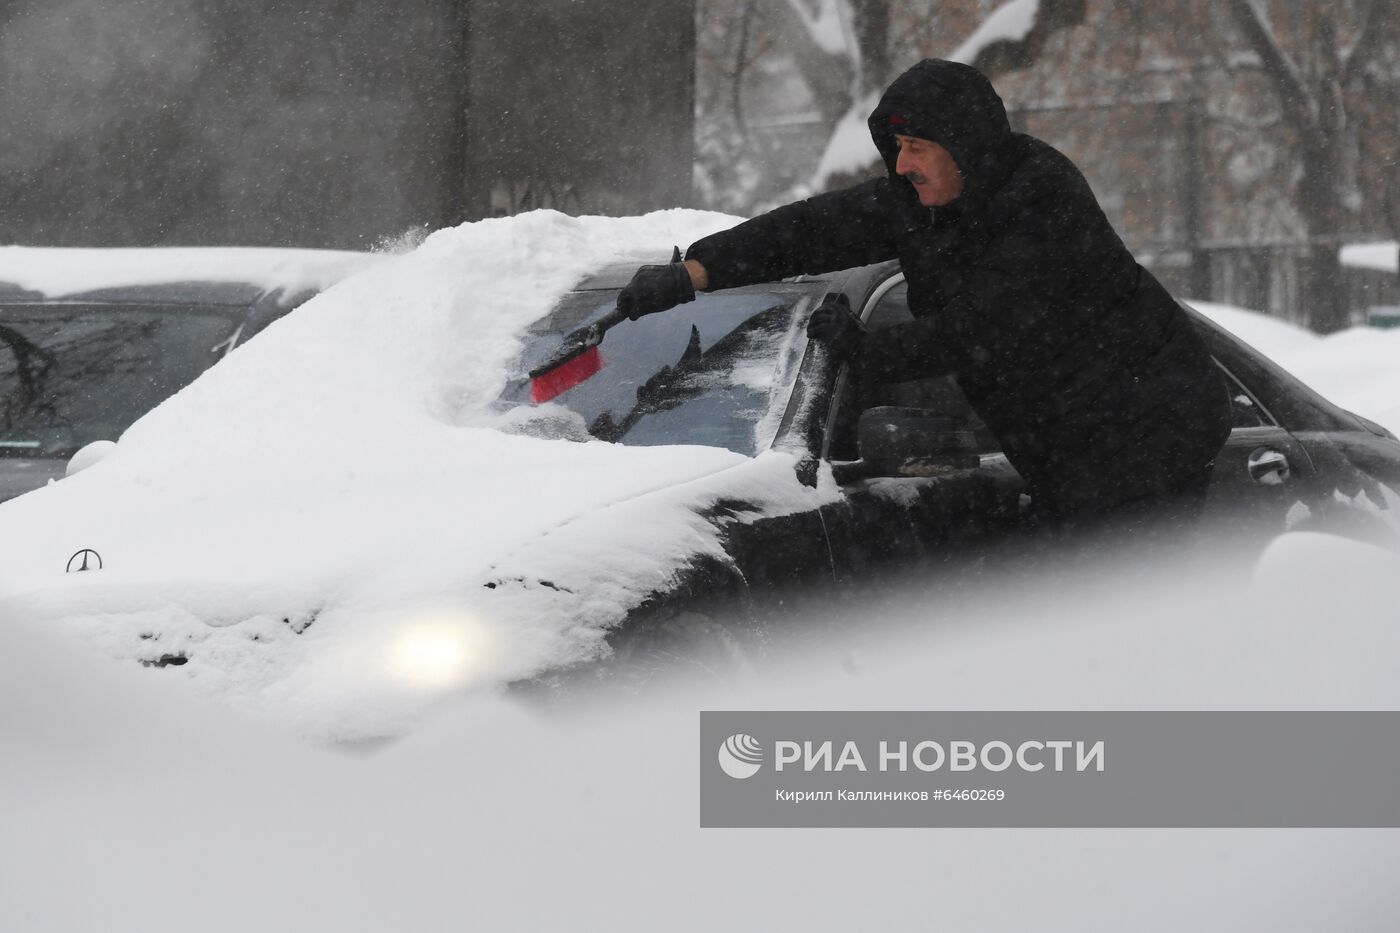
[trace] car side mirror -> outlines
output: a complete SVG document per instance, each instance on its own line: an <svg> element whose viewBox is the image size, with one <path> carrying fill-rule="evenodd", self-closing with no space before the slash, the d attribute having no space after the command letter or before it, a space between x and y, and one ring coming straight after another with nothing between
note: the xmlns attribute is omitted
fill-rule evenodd
<svg viewBox="0 0 1400 933"><path fill-rule="evenodd" d="M871 476L929 476L978 467L980 460L975 433L964 419L942 415L925 409L888 406L879 406L864 410L859 417L857 432L860 457Z"/></svg>

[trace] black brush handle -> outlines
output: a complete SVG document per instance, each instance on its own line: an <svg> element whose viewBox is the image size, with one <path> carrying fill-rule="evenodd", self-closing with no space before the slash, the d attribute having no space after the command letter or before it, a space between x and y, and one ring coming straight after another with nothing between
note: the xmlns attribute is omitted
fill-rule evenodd
<svg viewBox="0 0 1400 933"><path fill-rule="evenodd" d="M601 343L607 331L628 318L619 310L615 308L600 319L572 332L564 338L559 347L547 360L534 368L528 374L530 379L536 379L571 361Z"/></svg>

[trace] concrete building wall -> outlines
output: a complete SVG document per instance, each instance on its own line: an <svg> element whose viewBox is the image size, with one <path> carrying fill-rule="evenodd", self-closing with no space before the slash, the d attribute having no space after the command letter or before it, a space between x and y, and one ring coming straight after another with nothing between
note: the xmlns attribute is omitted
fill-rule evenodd
<svg viewBox="0 0 1400 933"><path fill-rule="evenodd" d="M438 225L454 212L460 168L452 170L460 82L461 34L452 0L406 0L390 9L344 0L295 5L241 0L25 0L6 15L0 39L0 119L20 145L0 148L0 241L64 245L148 245L236 243L357 247L418 224Z"/></svg>
<svg viewBox="0 0 1400 933"><path fill-rule="evenodd" d="M399 0L391 5L348 0L9 0L0 10L0 242L71 246L251 244L363 248L410 231L537 205L614 214L688 203L693 127L693 21L691 0L652 5L636 0L539 0L514 4L491 0Z"/></svg>
<svg viewBox="0 0 1400 933"><path fill-rule="evenodd" d="M468 215L478 217L548 206L572 213L623 214L690 205L694 152L695 14L693 0L534 0L474 0L468 52Z"/></svg>

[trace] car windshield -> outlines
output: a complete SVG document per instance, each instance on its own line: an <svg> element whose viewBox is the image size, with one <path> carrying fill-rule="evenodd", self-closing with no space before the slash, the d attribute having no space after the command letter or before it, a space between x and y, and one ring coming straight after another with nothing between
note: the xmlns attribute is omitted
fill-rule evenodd
<svg viewBox="0 0 1400 933"><path fill-rule="evenodd" d="M794 378L804 344L796 323L805 316L801 313L823 294L824 283L776 284L698 295L696 301L613 328L601 344L602 370L549 402L537 406L530 403L529 381L521 377L510 384L500 401L503 428L537 436L584 440L590 437L633 446L691 444L723 447L750 456L770 444ZM564 336L614 309L618 289L572 292L550 316L532 328L521 356L520 372L526 372L555 352Z"/></svg>
<svg viewBox="0 0 1400 933"><path fill-rule="evenodd" d="M194 379L218 359L236 333L240 318L233 314L182 308L33 305L0 307L0 457L66 457L93 440L115 440L134 421Z"/></svg>

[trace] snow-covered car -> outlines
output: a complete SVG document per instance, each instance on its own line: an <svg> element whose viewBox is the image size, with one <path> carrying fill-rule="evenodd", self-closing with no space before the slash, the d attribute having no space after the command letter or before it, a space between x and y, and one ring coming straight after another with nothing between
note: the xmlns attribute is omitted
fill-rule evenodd
<svg viewBox="0 0 1400 933"><path fill-rule="evenodd" d="M673 577L656 583L628 617L610 622L611 642L635 648L679 635L705 636L716 619L754 621L763 604L901 567L938 567L1018 535L1028 502L1021 479L963 396L953 376L862 387L828 364L824 350L799 336L805 312L831 293L843 293L873 331L911 320L904 279L896 262L703 295L681 311L651 316L607 336L608 366L549 404L531 405L526 381L518 380L502 398L516 416L511 428L541 436L632 445L689 444L724 448L754 459L767 451L787 454L793 483L823 490L804 503L769 501L746 488L743 468L720 473L684 520L703 526L711 548L699 548ZM1234 430L1216 463L1204 521L1213 532L1258 545L1288 529L1311 528L1375 540L1395 540L1388 513L1400 487L1400 443L1388 429L1337 407L1196 310L1184 305L1234 389ZM633 266L618 266L586 281L533 329L524 354L525 369L545 358L567 333L608 313ZM552 589L571 594L576 579L541 580L503 565L489 586Z"/></svg>
<svg viewBox="0 0 1400 933"><path fill-rule="evenodd" d="M90 444L95 455L139 418L279 317L374 258L371 254L335 251L251 249L41 249L13 247L0 249L0 502L60 478L91 457L69 460Z"/></svg>
<svg viewBox="0 0 1400 933"><path fill-rule="evenodd" d="M805 336L805 318L827 294L844 293L873 329L909 318L903 279L894 263L714 293L608 332L598 373L544 404L531 402L528 374L572 330L607 313L639 260L665 258L656 245L689 241L734 219L679 211L643 218L572 218L543 212L445 230L414 251L326 292L132 427L108 459L72 479L0 506L0 612L74 630L120 657L171 668L252 703L303 703L313 718L339 698L383 691L384 731L423 697L469 685L542 680L610 658L644 658L694 646L729 649L763 638L763 604L843 586L901 564L933 565L1017 535L1024 504L1022 482L948 377L900 384L863 396ZM1236 390L1236 428L1217 466L1208 511L1215 522L1262 537L1293 527L1377 528L1400 483L1400 443L1384 429L1342 410L1203 317L1194 318Z"/></svg>

